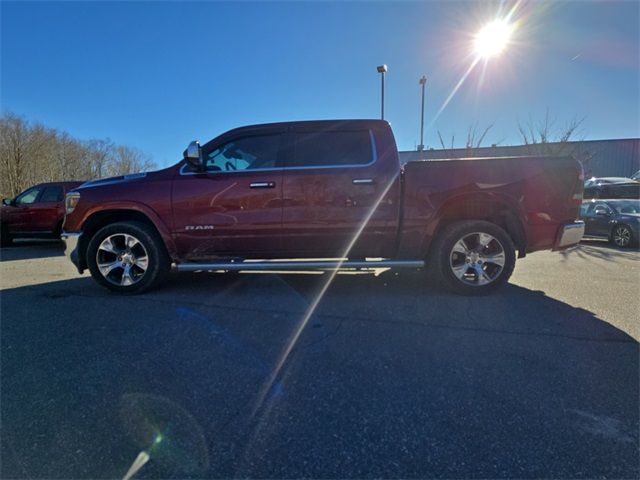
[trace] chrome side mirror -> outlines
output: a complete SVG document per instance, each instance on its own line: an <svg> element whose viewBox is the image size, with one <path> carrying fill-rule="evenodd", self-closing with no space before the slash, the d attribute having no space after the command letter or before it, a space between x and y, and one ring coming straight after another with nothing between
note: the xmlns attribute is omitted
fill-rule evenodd
<svg viewBox="0 0 640 480"><path fill-rule="evenodd" d="M197 141L192 141L187 148L183 153L183 157L185 161L186 161L198 171L202 171L204 168L204 164L202 158L202 154L201 147Z"/></svg>

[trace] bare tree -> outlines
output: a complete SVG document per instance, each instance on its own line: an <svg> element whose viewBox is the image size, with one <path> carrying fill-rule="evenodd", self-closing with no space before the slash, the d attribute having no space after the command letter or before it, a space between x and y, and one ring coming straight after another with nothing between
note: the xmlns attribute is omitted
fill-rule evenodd
<svg viewBox="0 0 640 480"><path fill-rule="evenodd" d="M135 148L115 144L109 139L97 139L86 141L81 141L64 132L50 128L38 123L32 124L23 118L12 113L4 113L0 119L0 193L6 196L13 196L33 184L50 181L77 180L88 180L109 175L121 175L155 168L155 164L149 156Z"/></svg>
<svg viewBox="0 0 640 480"><path fill-rule="evenodd" d="M477 123L468 128L467 136L466 145L467 150L474 150L480 147L490 129L493 128L493 122L485 128L480 135L478 135L477 128Z"/></svg>
<svg viewBox="0 0 640 480"><path fill-rule="evenodd" d="M41 154L45 149L47 143L51 141L52 132L41 125L29 126L25 120L13 114L9 113L3 116L0 122L0 164L1 170L0 174L2 191L16 193L26 187L37 176L34 171L35 165L31 164L31 159Z"/></svg>
<svg viewBox="0 0 640 480"><path fill-rule="evenodd" d="M565 126L558 129L554 128L556 121L555 119L550 119L548 108L542 122L535 122L530 118L526 124L518 123L518 130L521 138L524 145L538 146L533 149L541 153L550 154L556 152L560 153L566 145L575 135L577 130L582 124L586 117L580 119L574 118Z"/></svg>
<svg viewBox="0 0 640 480"><path fill-rule="evenodd" d="M149 157L138 149L126 146L116 146L113 150L110 161L107 166L107 171L110 176L124 175L126 174L144 171L154 168L154 164Z"/></svg>
<svg viewBox="0 0 640 480"><path fill-rule="evenodd" d="M85 147L87 151L87 159L86 159L90 172L89 176L92 178L101 178L107 174L107 168L115 146L111 140L107 138L108 139L93 139L85 142Z"/></svg>
<svg viewBox="0 0 640 480"><path fill-rule="evenodd" d="M583 123L586 117L579 118L575 117L563 126L556 128L555 126L557 122L555 118L550 118L549 109L547 109L543 120L539 122L534 122L530 117L527 123L523 124L518 121L518 130L521 138L524 145L528 146L528 153L532 155L555 156L571 156L582 162L584 170L589 171L589 162L594 157L594 153L588 150L576 135L578 130Z"/></svg>
<svg viewBox="0 0 640 480"><path fill-rule="evenodd" d="M475 155L477 149L481 147L485 139L488 132L493 128L494 124L490 124L481 131L478 130L478 122L468 127L465 146L461 148L466 148L465 156L471 157ZM446 146L440 131L437 132L442 149L448 149L446 148L454 149L455 139L455 135L452 134L451 139L450 147Z"/></svg>

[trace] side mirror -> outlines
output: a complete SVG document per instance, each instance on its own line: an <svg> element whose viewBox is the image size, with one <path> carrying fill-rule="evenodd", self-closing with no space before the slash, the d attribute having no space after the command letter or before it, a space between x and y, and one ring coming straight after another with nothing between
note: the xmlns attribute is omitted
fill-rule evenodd
<svg viewBox="0 0 640 480"><path fill-rule="evenodd" d="M197 141L192 141L187 148L183 153L183 157L188 163L199 171L204 170L204 164L202 158L202 153L200 145Z"/></svg>
<svg viewBox="0 0 640 480"><path fill-rule="evenodd" d="M608 216L609 214L607 210L602 208L596 208L594 213L599 216Z"/></svg>

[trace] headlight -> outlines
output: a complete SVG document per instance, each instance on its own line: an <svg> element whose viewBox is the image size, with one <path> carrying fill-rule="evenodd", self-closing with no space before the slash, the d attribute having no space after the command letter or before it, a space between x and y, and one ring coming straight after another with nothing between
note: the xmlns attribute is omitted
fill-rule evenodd
<svg viewBox="0 0 640 480"><path fill-rule="evenodd" d="M77 205L80 199L80 193L75 192L71 192L66 195L66 199L65 203L66 209L66 213L67 215L73 212Z"/></svg>

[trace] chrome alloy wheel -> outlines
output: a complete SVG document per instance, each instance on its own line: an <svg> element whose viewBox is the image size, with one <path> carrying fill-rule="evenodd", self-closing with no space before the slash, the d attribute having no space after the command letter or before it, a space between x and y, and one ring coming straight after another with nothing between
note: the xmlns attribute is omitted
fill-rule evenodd
<svg viewBox="0 0 640 480"><path fill-rule="evenodd" d="M480 286L490 284L499 277L504 267L506 260L504 247L499 240L489 234L481 232L468 233L455 243L450 254L450 267L454 275L463 283L474 286Z"/></svg>
<svg viewBox="0 0 640 480"><path fill-rule="evenodd" d="M613 239L615 244L620 247L624 247L628 246L631 240L631 231L625 226L621 225L614 228Z"/></svg>
<svg viewBox="0 0 640 480"><path fill-rule="evenodd" d="M140 281L144 276L148 267L148 254L143 244L135 237L129 234L121 233L116 233L105 238L98 247L96 255L96 263L99 270L103 277L109 282L115 285L122 286L130 286Z"/></svg>

